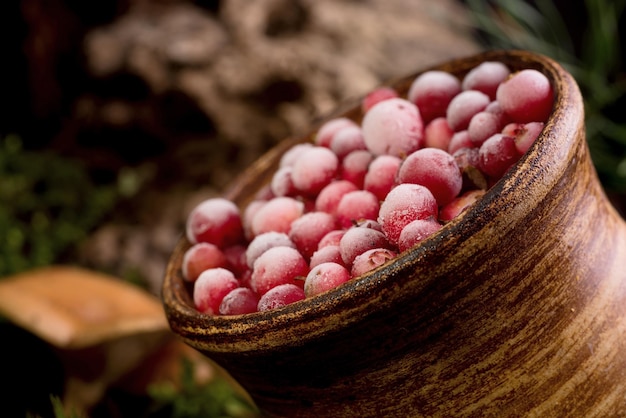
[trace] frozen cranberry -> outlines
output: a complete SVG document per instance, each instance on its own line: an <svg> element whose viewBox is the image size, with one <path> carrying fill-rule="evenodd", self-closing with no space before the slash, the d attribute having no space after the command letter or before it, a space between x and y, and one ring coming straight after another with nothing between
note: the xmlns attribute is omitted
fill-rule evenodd
<svg viewBox="0 0 626 418"><path fill-rule="evenodd" d="M186 232L188 240L193 244L200 242L208 242L214 244L220 248L237 243L242 241L244 236L240 212L238 207L232 202L223 198L210 198L200 203L192 210L187 219Z"/></svg>

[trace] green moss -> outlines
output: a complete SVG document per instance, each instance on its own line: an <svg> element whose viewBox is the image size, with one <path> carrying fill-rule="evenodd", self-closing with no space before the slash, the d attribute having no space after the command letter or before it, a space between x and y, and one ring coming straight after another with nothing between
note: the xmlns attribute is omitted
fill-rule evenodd
<svg viewBox="0 0 626 418"><path fill-rule="evenodd" d="M258 417L258 411L238 394L230 383L220 377L214 378L206 384L200 385L196 383L192 363L188 360L183 360L181 383L181 388L177 389L170 384L166 383L155 384L149 387L149 394L154 402L153 415L166 416L173 418L251 418Z"/></svg>
<svg viewBox="0 0 626 418"><path fill-rule="evenodd" d="M20 272L30 268L48 265L58 261L60 257L87 236L88 232L101 222L114 207L120 196L115 184L107 185L96 185L91 178L87 169L78 161L65 158L50 152L33 152L24 150L19 137L12 135L0 139L0 277Z"/></svg>

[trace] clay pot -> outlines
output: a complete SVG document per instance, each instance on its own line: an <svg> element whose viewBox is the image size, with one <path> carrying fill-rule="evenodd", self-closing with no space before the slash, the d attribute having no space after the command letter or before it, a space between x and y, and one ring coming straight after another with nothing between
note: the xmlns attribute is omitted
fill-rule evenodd
<svg viewBox="0 0 626 418"><path fill-rule="evenodd" d="M164 306L172 329L191 345L223 366L250 394L262 412L269 416L299 417L486 416L616 416L626 414L626 225L605 197L590 158L586 142L582 98L573 77L551 59L522 51L492 51L435 67L461 76L482 61L500 60L513 69L536 68L547 75L555 87L555 108L542 134L526 155L474 206L417 247L407 251L388 264L325 294L274 311L233 317L217 317L200 314L193 307L190 290L181 277L181 256L189 244L182 238L171 257L163 287ZM234 184L228 196L243 206L269 179L282 153L294 143L310 140L310 135L285 141L250 168ZM416 73L393 84L404 93ZM357 104L343 114L358 120L361 114Z"/></svg>

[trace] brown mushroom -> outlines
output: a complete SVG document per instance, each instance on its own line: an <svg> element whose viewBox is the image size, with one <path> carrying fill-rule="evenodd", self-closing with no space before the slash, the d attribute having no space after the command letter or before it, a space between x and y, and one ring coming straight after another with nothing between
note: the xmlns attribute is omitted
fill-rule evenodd
<svg viewBox="0 0 626 418"><path fill-rule="evenodd" d="M158 357L170 360L153 368L153 373L159 373L158 378L177 379L178 368L170 366L178 361L175 356L191 356L191 351L172 334L164 314L160 300L147 292L115 277L81 268L65 266L51 266L22 273L0 280L0 313L15 324L30 332L52 346L57 353L65 372L63 402L66 408L78 411L87 411L97 403L109 387L122 379L132 379L135 370L143 374L144 379L156 378L157 374L145 375L145 362ZM208 380L213 376L211 363L203 360L201 366L197 356L191 359L201 372L198 376Z"/></svg>

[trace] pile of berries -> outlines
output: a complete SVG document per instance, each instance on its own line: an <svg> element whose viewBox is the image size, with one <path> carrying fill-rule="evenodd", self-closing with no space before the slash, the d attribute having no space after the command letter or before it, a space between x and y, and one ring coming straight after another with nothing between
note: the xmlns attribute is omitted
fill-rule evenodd
<svg viewBox="0 0 626 418"><path fill-rule="evenodd" d="M201 203L188 215L186 234L191 246L183 256L182 271L184 279L193 283L195 307L201 312L217 315L234 315L274 309L324 292L380 266L431 235L481 197L528 149L541 132L553 106L553 88L545 75L531 68L513 72L501 62L484 62L471 70L463 79L442 71L427 71L416 77L404 98L393 88L380 87L362 99L363 118L360 124L343 116L329 120L321 126L311 142L295 145L283 155L270 183L242 210L229 200L214 197Z"/></svg>

